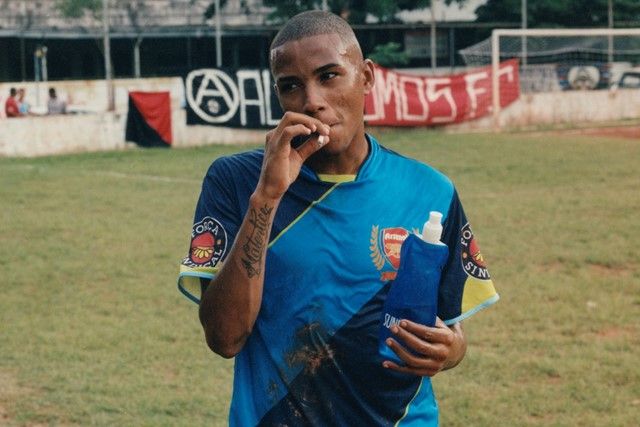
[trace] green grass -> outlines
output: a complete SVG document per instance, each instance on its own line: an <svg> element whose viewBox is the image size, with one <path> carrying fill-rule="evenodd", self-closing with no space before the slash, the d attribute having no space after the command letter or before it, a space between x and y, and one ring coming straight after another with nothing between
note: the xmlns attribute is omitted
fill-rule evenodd
<svg viewBox="0 0 640 427"><path fill-rule="evenodd" d="M233 364L208 352L199 327L196 308L176 291L175 282L178 262L186 253L194 206L205 170L215 157L238 150L232 146L174 150L144 150L29 159L0 159L0 264L2 291L0 310L0 425L226 425ZM640 412L640 262L637 240L640 235L640 142L553 134L453 135L430 131L377 131L388 147L436 166L454 179L502 300L464 323L470 344L467 356L458 368L435 377L434 384L442 411L442 426L569 426L580 425L635 426Z"/></svg>

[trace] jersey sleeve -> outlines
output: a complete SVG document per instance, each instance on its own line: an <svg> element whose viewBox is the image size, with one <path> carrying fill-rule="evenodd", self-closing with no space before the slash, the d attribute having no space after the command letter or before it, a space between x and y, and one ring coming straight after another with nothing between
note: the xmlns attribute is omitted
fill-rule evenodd
<svg viewBox="0 0 640 427"><path fill-rule="evenodd" d="M241 222L238 203L233 186L231 171L222 158L215 161L209 169L204 179L200 195L196 206L193 224L190 237L190 245L187 254L180 264L180 271L178 277L178 288L185 296L194 302L199 303L202 294L209 282L214 278L225 259L234 241Z"/></svg>
<svg viewBox="0 0 640 427"><path fill-rule="evenodd" d="M448 214L443 227L442 241L449 246L449 257L443 269L442 274L438 300L438 316L448 325L459 322L498 301L499 297L495 289L484 258L481 253L476 239L468 222L456 191L454 191Z"/></svg>

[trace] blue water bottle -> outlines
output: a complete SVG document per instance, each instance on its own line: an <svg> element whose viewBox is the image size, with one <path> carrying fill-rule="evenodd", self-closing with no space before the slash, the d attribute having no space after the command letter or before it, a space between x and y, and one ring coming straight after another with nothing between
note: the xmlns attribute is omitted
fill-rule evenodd
<svg viewBox="0 0 640 427"><path fill-rule="evenodd" d="M392 283L383 307L379 336L379 353L386 360L390 360L400 365L405 365L386 343L386 339L392 336L390 328L404 319L429 326L434 326L437 314L438 289L442 270L448 257L448 247L440 241L442 230L441 220L442 216L441 212L432 211L424 226L421 238L413 233L402 244L400 256L400 264L396 278Z"/></svg>

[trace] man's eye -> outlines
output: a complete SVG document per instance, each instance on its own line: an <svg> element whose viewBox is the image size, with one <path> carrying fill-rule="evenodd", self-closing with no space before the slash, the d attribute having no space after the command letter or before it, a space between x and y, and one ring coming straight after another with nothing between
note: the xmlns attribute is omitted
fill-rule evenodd
<svg viewBox="0 0 640 427"><path fill-rule="evenodd" d="M286 93L291 92L299 87L299 85L295 83L280 83L278 86L279 91L282 93Z"/></svg>
<svg viewBox="0 0 640 427"><path fill-rule="evenodd" d="M321 74L321 80L324 81L329 80L337 76L338 74L334 72L326 72Z"/></svg>

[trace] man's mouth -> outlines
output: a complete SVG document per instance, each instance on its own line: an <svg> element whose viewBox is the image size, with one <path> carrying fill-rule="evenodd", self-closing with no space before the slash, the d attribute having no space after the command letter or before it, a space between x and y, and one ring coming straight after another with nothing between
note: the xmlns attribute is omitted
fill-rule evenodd
<svg viewBox="0 0 640 427"><path fill-rule="evenodd" d="M332 127L338 124L339 124L339 119L335 117L331 117L327 119L322 117L314 117L317 119L327 126Z"/></svg>

